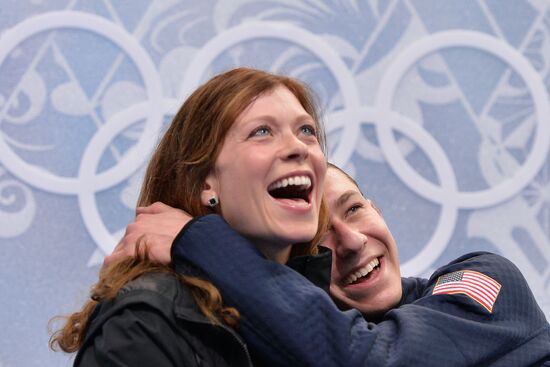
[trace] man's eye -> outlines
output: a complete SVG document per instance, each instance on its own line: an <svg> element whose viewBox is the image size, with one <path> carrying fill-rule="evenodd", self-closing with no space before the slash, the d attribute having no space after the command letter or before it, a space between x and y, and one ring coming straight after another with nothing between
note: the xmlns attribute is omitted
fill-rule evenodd
<svg viewBox="0 0 550 367"><path fill-rule="evenodd" d="M305 125L300 128L300 132L306 135L312 136L316 136L316 128L311 125Z"/></svg>
<svg viewBox="0 0 550 367"><path fill-rule="evenodd" d="M271 132L269 128L265 126L262 126L252 131L252 132L250 135L250 137L257 136L265 136L270 135Z"/></svg>
<svg viewBox="0 0 550 367"><path fill-rule="evenodd" d="M345 216L347 217L347 216L355 214L358 211L364 206L360 204L354 204L346 210Z"/></svg>

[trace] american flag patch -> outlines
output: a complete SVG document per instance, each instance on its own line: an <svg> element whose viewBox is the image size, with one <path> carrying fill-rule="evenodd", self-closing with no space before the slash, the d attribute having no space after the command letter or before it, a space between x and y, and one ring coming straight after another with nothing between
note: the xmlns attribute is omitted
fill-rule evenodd
<svg viewBox="0 0 550 367"><path fill-rule="evenodd" d="M479 303L491 313L495 302L502 286L496 281L490 277L478 272L469 270L464 270L446 274L439 277L433 290L432 294L465 294Z"/></svg>

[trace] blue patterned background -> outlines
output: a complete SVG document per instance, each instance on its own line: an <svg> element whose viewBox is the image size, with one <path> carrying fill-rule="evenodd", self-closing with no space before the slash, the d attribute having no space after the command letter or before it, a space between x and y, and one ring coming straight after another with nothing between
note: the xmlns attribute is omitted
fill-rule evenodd
<svg viewBox="0 0 550 367"><path fill-rule="evenodd" d="M438 266L468 251L487 250L502 254L521 268L546 315L550 318L550 108L548 96L550 61L550 2L545 0L377 0L282 0L120 1L3 0L0 9L0 272L0 366L70 366L70 356L48 351L48 319L77 309L87 297L104 255L111 251L132 216L144 166L161 130L190 91L215 73L236 66L252 66L297 77L309 83L321 97L329 138L331 160L345 167L380 206L399 244L404 275L427 275Z"/></svg>

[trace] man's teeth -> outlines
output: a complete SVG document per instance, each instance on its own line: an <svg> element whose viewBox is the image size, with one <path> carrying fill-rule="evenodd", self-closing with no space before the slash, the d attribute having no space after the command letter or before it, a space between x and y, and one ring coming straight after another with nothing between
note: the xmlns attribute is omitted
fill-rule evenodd
<svg viewBox="0 0 550 367"><path fill-rule="evenodd" d="M305 176L295 176L293 177L289 177L275 182L271 184L268 188L268 190L272 190L286 187L290 185L299 186L305 186L305 190L311 186L311 180L309 177Z"/></svg>
<svg viewBox="0 0 550 367"><path fill-rule="evenodd" d="M377 266L379 265L379 261L378 258L375 258L365 266L354 273L348 276L345 281L345 285L348 285L354 282L358 279L367 275Z"/></svg>

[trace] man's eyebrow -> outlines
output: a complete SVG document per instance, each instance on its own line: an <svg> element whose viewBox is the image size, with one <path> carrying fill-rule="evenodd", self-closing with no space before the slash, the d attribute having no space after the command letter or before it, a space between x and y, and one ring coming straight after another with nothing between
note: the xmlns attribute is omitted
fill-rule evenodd
<svg viewBox="0 0 550 367"><path fill-rule="evenodd" d="M337 199L337 200L335 204L336 208L340 208L341 207L348 201L350 197L356 194L357 194L357 192L353 190L349 190L345 192Z"/></svg>

